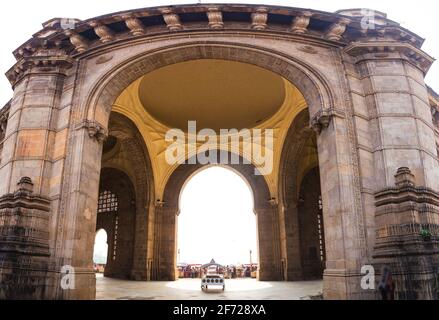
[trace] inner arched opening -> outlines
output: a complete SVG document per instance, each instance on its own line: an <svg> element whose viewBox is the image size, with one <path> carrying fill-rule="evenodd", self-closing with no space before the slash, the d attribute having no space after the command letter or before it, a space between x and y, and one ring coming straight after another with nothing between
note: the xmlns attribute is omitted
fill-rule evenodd
<svg viewBox="0 0 439 320"><path fill-rule="evenodd" d="M256 219L253 209L253 195L246 182L237 174L231 170L221 167L210 167L198 172L189 179L183 189L180 198L180 213L178 219L178 243L177 258L179 273L179 278L198 277L202 276L205 271L201 266L213 260L224 267L217 270L227 278L247 278L256 277L258 261L257 245Z"/></svg>

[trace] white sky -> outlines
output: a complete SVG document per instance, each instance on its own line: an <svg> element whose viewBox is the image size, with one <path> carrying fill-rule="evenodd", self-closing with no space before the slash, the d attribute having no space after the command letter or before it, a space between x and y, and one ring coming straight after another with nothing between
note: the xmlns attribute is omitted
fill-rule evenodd
<svg viewBox="0 0 439 320"><path fill-rule="evenodd" d="M250 263L250 250L252 250L252 262L257 262L256 229L256 217L253 211L253 197L249 187L241 177L231 170L219 167L212 167L199 172L189 180L182 192L180 202L181 213L178 219L178 247L180 251L179 262L194 263L208 263L212 259L223 265L233 264Z"/></svg>
<svg viewBox="0 0 439 320"><path fill-rule="evenodd" d="M40 29L43 22L55 17L64 17L85 19L109 13L130 9L161 5L193 3L198 1L184 0L89 0L61 1L53 0L24 1L17 0L13 1L0 1L0 8L1 15L0 27L2 31L0 55L0 79L0 109L11 98L12 94L8 80L3 75L15 62L12 52ZM439 5L436 1L426 0L409 1L405 0L317 0L224 0L220 1L208 0L202 0L201 3L247 3L280 5L316 9L331 12L341 9L352 8L366 8L375 9L387 13L389 18L400 23L405 27L426 39L423 49L434 57L439 57L439 40L436 23ZM427 84L439 92L439 64L434 64L426 79Z"/></svg>

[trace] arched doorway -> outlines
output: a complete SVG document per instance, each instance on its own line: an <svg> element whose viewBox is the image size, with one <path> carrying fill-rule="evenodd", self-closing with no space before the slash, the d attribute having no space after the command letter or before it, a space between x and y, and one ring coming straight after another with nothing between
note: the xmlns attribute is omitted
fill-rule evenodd
<svg viewBox="0 0 439 320"><path fill-rule="evenodd" d="M240 175L252 190L254 206L254 212L256 216L259 270L258 277L259 280L282 280L279 246L279 239L277 209L277 204L271 200L268 186L263 176L255 175L255 167L251 164L247 164L242 157L238 157L241 164L227 165L227 167ZM164 196L164 201L157 205L157 217L156 225L158 228L158 234L156 251L158 259L156 260L157 280L173 280L177 279L177 274L176 270L177 262L177 217L180 212L179 202L182 189L188 180L197 172L206 166L199 163L197 155L192 158L187 160L187 164L181 165L173 172L166 185ZM221 151L217 153L218 158L217 162L219 165L221 157L232 157L231 153Z"/></svg>
<svg viewBox="0 0 439 320"><path fill-rule="evenodd" d="M96 232L96 234L93 253L93 260L95 271L95 272L99 273L103 273L107 264L108 260L109 247L108 244L108 233L104 230L106 229L101 229Z"/></svg>
<svg viewBox="0 0 439 320"><path fill-rule="evenodd" d="M124 173L115 169L104 168L101 173L100 191L99 193L96 229L105 229L108 233L108 257L104 275L108 277L127 279L131 278L133 263L135 216L135 198L133 186L128 176Z"/></svg>
<svg viewBox="0 0 439 320"><path fill-rule="evenodd" d="M188 181L182 191L180 199L180 213L178 217L178 253L177 260L179 265L205 264L213 259L221 265L247 265L251 263L257 264L257 244L256 219L253 209L253 197L251 191L245 181L237 173L222 167L210 167L196 173Z"/></svg>

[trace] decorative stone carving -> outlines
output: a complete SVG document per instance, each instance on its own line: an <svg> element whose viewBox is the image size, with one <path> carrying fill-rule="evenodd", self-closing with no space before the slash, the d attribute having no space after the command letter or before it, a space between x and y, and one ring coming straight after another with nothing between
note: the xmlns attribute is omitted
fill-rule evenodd
<svg viewBox="0 0 439 320"><path fill-rule="evenodd" d="M161 11L165 22L166 23L169 30L171 31L175 31L182 30L183 28L178 15L174 13L173 12L171 9L164 9Z"/></svg>
<svg viewBox="0 0 439 320"><path fill-rule="evenodd" d="M17 189L16 194L21 195L31 195L29 194L33 193L34 185L30 177L24 177L22 178L21 178L17 185L18 187L18 191Z"/></svg>
<svg viewBox="0 0 439 320"><path fill-rule="evenodd" d="M326 129L329 125L332 115L330 111L328 110L323 110L319 112L312 118L311 122L311 126L316 133L320 134L322 130Z"/></svg>
<svg viewBox="0 0 439 320"><path fill-rule="evenodd" d="M89 136L90 138L94 138L100 143L101 143L106 139L107 135L107 131L99 124L95 122L92 122L88 124L88 130Z"/></svg>
<svg viewBox="0 0 439 320"><path fill-rule="evenodd" d="M415 186L414 177L409 168L403 167L398 169L395 178L395 187L389 187L375 194L376 211L375 215L376 239L373 255L375 270L380 271L384 265L390 268L394 276L396 292L395 293L396 299L439 299L439 293L435 287L438 279L437 266L439 262L439 193L428 188ZM420 231L426 231L430 236L425 239Z"/></svg>
<svg viewBox="0 0 439 320"><path fill-rule="evenodd" d="M397 174L395 176L395 183L397 187L414 187L415 185L415 178L413 174L411 172L409 168L405 167L402 167L397 170Z"/></svg>
<svg viewBox="0 0 439 320"><path fill-rule="evenodd" d="M269 205L272 207L277 207L278 205L278 200L276 198L272 197L272 198L268 200Z"/></svg>
<svg viewBox="0 0 439 320"><path fill-rule="evenodd" d="M298 50L306 53L313 54L313 55L318 53L318 52L314 47L307 45L303 46L302 46L298 48Z"/></svg>
<svg viewBox="0 0 439 320"><path fill-rule="evenodd" d="M126 25L130 30L131 34L134 36L139 36L145 34L145 28L141 20L133 16L129 15L125 15L121 17L124 19Z"/></svg>
<svg viewBox="0 0 439 320"><path fill-rule="evenodd" d="M7 122L8 118L8 114L1 114L0 117L0 131L5 132L6 130Z"/></svg>
<svg viewBox="0 0 439 320"><path fill-rule="evenodd" d="M0 255L1 259L0 268L0 299L43 299L44 297L49 258L49 222L50 200L33 194L33 184L30 178L24 177L19 181L17 191L0 197Z"/></svg>
<svg viewBox="0 0 439 320"><path fill-rule="evenodd" d="M99 57L96 61L96 65L103 64L108 62L112 60L113 59L113 55L106 55Z"/></svg>
<svg viewBox="0 0 439 320"><path fill-rule="evenodd" d="M157 199L156 204L155 202L155 207L158 208L162 208L164 207L166 203L160 199Z"/></svg>
<svg viewBox="0 0 439 320"><path fill-rule="evenodd" d="M93 139L96 139L99 143L103 143L103 141L107 138L108 134L108 132L103 126L98 123L94 121L86 121L77 126L77 129L81 129L83 128L87 129L89 137Z"/></svg>
<svg viewBox="0 0 439 320"><path fill-rule="evenodd" d="M35 56L24 57L18 62L14 66L14 67L7 71L6 75L11 84L14 85L26 75L30 71L36 68L44 67L44 72L48 73L54 71L52 72L60 73L64 72L70 68L73 64L74 60L66 55L40 56L35 55Z"/></svg>
<svg viewBox="0 0 439 320"><path fill-rule="evenodd" d="M311 121L310 122L310 127L318 134L320 134L322 130L326 129L329 125L332 118L335 117L344 118L346 117L344 111L336 108L330 107L332 108L325 109L320 111L312 117Z"/></svg>
<svg viewBox="0 0 439 320"><path fill-rule="evenodd" d="M94 28L95 33L99 36L101 42L103 43L107 43L113 40L114 38L113 32L105 25L99 22L95 21L91 21L89 24L90 26Z"/></svg>
<svg viewBox="0 0 439 320"><path fill-rule="evenodd" d="M256 12L252 14L252 28L256 30L262 30L266 29L267 25L268 15L268 9L264 7L263 7L256 9Z"/></svg>
<svg viewBox="0 0 439 320"><path fill-rule="evenodd" d="M209 22L209 27L212 29L222 29L224 26L222 15L222 12L217 8L219 7L209 7L207 11L207 15Z"/></svg>
<svg viewBox="0 0 439 320"><path fill-rule="evenodd" d="M66 30L65 33L69 38L72 44L77 52L81 53L87 50L89 46L88 43L88 41L83 37L75 32L71 30Z"/></svg>
<svg viewBox="0 0 439 320"><path fill-rule="evenodd" d="M291 28L291 32L298 34L305 34L309 25L310 21L310 18L313 16L312 12L304 12L303 14L294 18L292 24Z"/></svg>
<svg viewBox="0 0 439 320"><path fill-rule="evenodd" d="M337 41L341 40L342 37L346 30L347 25L351 22L349 19L341 19L337 22L332 25L326 35L326 38L333 41Z"/></svg>

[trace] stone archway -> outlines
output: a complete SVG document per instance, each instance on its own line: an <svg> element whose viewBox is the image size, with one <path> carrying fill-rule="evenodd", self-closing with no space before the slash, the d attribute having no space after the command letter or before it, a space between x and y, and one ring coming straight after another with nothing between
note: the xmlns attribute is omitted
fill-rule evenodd
<svg viewBox="0 0 439 320"><path fill-rule="evenodd" d="M133 184L125 173L119 170L110 168L103 168L101 172L99 194L96 230L103 229L107 231L108 255L104 276L108 277L126 279L130 279L133 270L134 256L136 216L136 207L135 209L136 198Z"/></svg>
<svg viewBox="0 0 439 320"><path fill-rule="evenodd" d="M254 210L257 220L257 234L259 261L259 280L269 280L271 281L282 280L280 262L279 242L277 209L276 203L271 200L269 188L263 176L254 175L255 166L248 164L244 164L241 157L238 164L232 164L224 166L240 175L248 184L253 193L254 201ZM157 204L157 235L156 256L159 257L156 261L157 279L162 280L176 280L176 254L177 236L176 219L179 212L179 200L182 189L187 181L192 176L198 171L203 169L204 165L200 164L195 155L193 164L188 164L180 165L172 174L166 185L163 202ZM218 163L220 163L220 154L218 154ZM192 163L191 158L187 163ZM232 156L229 152L227 156Z"/></svg>
<svg viewBox="0 0 439 320"><path fill-rule="evenodd" d="M319 154L331 149L331 154L346 154L351 145L349 137L344 134L351 127L344 111L334 109L333 95L330 90L330 86L319 73L305 63L271 50L240 45L233 43L217 43L210 41L206 43L192 43L170 48L164 47L154 52L129 59L103 76L87 94L81 113L83 118L79 118L74 126L75 130L69 144L70 154L78 154L87 153L87 159L91 161L85 165L80 158L71 158L66 161L77 161L71 165L78 170L78 174L90 176L87 167L93 167L96 171L100 166L100 150L99 142L108 132L108 121L112 104L125 87L144 74L156 68L181 61L208 58L230 59L236 61L242 61L256 65L279 74L296 85L306 99L308 119L318 133ZM351 158L334 157L325 152L323 157L319 158L320 170L337 178L336 180L326 179L322 185L324 203L327 204L335 191L346 195L344 202L333 202L325 207L327 211L340 212L347 209L345 200L352 201L350 208L361 210L354 201L354 193L357 189L348 184L336 189L334 187L340 179L353 182L354 171ZM273 259L266 263L267 267L261 267L267 271L260 274L260 279L288 279L281 260L281 241L272 239L279 236L278 202L277 196L270 193L264 201L272 201L268 204L261 204L260 210L264 213L264 219L271 220L273 231L269 233L268 242L273 251ZM175 242L167 238L162 241L154 241L153 255L149 260L151 279L175 279L175 269L169 269L174 263L174 254L162 258L159 264L159 243L167 243L166 251L175 252ZM178 208L158 202L154 210L155 224L163 217L172 217ZM73 188L80 190L89 197L88 207L97 200L95 195L91 193L92 187L79 184ZM339 267L330 287L336 286L338 281L344 281L345 269ZM334 250L334 256L343 257L345 253L343 250ZM155 239L160 239L159 228L154 227ZM340 239L334 239L340 245L344 244ZM350 230L354 233L361 232L355 228ZM340 171L341 167L349 169ZM67 197L63 201L71 201ZM175 240L175 235L170 236Z"/></svg>
<svg viewBox="0 0 439 320"><path fill-rule="evenodd" d="M274 50L269 50L252 46L248 46L234 42L222 42L210 41L201 43L194 41L185 44L169 47L165 46L157 50L134 57L120 65L116 66L99 81L95 85L85 101L82 118L101 126L101 130L105 130L112 104L127 86L147 73L168 65L186 61L201 59L222 59L252 64L268 70L280 75L295 85L304 96L312 115L318 123L319 119L318 115L331 110L335 104L330 88L323 76L310 65Z"/></svg>

